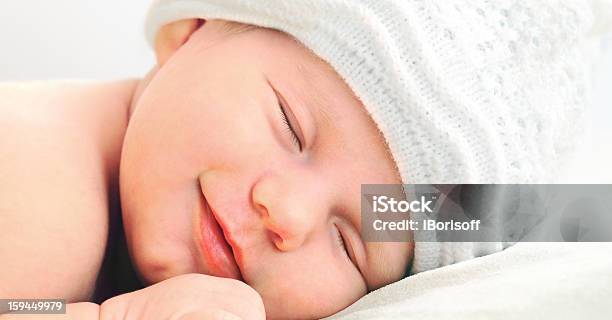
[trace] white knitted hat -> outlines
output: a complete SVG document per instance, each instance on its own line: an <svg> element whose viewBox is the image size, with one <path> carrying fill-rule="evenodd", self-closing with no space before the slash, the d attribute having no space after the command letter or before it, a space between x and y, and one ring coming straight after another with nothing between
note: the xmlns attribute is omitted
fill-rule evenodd
<svg viewBox="0 0 612 320"><path fill-rule="evenodd" d="M157 0L151 8L146 21L146 35L151 46L160 27L169 22L188 18L223 19L277 29L290 34L331 65L359 97L383 134L405 183L539 183L554 182L552 176L573 145L581 127L582 110L588 96L588 65L582 55L581 42L594 25L594 15L589 0L523 0L501 1L471 0L301 0ZM448 244L416 242L413 271L417 272L476 256L473 244ZM487 244L486 253L501 249L500 244Z"/></svg>

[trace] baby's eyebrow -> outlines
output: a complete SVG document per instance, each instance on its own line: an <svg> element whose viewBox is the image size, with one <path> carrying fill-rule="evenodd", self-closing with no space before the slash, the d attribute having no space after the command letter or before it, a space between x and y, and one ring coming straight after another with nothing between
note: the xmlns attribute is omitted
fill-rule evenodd
<svg viewBox="0 0 612 320"><path fill-rule="evenodd" d="M245 33L258 29L259 27L254 25L239 23L237 22L224 20L224 22L222 26L222 31L226 32L226 35L235 35L243 33Z"/></svg>
<svg viewBox="0 0 612 320"><path fill-rule="evenodd" d="M303 105L313 111L313 106L317 111L317 120L321 120L321 125L325 125L333 128L334 124L335 115L332 109L333 107L333 103L328 94L317 85L315 84L322 83L320 79L324 77L319 70L316 70L317 65L307 65L303 62L298 60L295 64L295 68L296 74L303 78L305 87L300 90L298 97ZM317 123L317 127L319 127L319 123Z"/></svg>

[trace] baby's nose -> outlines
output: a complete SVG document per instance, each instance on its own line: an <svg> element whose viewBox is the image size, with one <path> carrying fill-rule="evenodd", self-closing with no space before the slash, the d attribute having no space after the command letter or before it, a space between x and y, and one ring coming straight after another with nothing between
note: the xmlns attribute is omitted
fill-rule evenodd
<svg viewBox="0 0 612 320"><path fill-rule="evenodd" d="M270 236L271 240L278 249L284 251L290 251L300 247L317 228L321 221L325 220L324 199L318 199L305 187L299 190L281 176L268 175L258 180L252 190L252 198L253 204Z"/></svg>

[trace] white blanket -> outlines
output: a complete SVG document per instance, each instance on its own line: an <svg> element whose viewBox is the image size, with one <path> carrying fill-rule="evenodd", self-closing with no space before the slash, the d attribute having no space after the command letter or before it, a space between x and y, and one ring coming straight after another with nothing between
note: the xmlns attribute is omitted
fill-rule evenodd
<svg viewBox="0 0 612 320"><path fill-rule="evenodd" d="M612 243L519 243L501 252L418 274L370 293L346 309L328 319L519 319L612 319Z"/></svg>

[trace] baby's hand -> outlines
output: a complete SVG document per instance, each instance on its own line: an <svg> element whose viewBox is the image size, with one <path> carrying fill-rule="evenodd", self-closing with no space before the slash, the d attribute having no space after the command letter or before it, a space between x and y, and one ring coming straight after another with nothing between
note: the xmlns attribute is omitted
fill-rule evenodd
<svg viewBox="0 0 612 320"><path fill-rule="evenodd" d="M252 288L241 281L193 273L174 277L137 291L132 292L117 296L107 300L100 306L100 320L113 320L118 319L127 320L148 319L152 320L233 319L265 319L265 312L262 300L258 293Z"/></svg>

